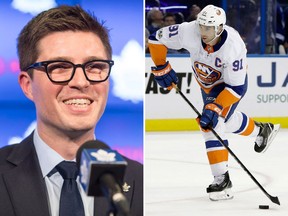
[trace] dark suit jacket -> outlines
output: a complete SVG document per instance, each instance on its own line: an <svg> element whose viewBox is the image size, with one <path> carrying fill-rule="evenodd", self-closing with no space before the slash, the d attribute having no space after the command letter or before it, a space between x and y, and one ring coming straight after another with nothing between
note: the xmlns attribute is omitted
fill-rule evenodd
<svg viewBox="0 0 288 216"><path fill-rule="evenodd" d="M33 133L25 139L19 144L7 146L1 149L0 150L0 216L49 216L48 195L45 182L43 178L33 141ZM126 158L128 164L123 182L127 182L131 186L129 192L124 193L130 203L131 216L143 216L143 165L137 162ZM108 210L109 204L105 197L96 197L94 205L94 215L101 216L105 216Z"/></svg>

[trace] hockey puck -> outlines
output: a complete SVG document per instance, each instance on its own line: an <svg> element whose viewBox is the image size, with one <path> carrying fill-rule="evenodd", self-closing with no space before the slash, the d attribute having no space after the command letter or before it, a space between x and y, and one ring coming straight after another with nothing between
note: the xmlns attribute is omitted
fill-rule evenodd
<svg viewBox="0 0 288 216"><path fill-rule="evenodd" d="M259 209L269 209L269 205L259 205Z"/></svg>

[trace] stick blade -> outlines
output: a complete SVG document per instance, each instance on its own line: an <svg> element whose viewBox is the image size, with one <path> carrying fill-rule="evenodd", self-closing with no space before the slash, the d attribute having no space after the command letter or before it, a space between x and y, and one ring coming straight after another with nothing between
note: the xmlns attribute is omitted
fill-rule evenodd
<svg viewBox="0 0 288 216"><path fill-rule="evenodd" d="M276 197L270 196L270 200L274 203L280 205L280 201L279 201L278 197Z"/></svg>

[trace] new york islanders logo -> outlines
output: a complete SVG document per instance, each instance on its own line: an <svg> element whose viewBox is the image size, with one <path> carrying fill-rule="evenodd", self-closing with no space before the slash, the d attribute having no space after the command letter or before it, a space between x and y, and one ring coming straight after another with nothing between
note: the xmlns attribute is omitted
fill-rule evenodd
<svg viewBox="0 0 288 216"><path fill-rule="evenodd" d="M216 82L220 79L222 74L221 72L216 70L212 67L208 65L204 64L200 62L195 61L194 64L194 70L196 77L199 82L205 86L213 85Z"/></svg>

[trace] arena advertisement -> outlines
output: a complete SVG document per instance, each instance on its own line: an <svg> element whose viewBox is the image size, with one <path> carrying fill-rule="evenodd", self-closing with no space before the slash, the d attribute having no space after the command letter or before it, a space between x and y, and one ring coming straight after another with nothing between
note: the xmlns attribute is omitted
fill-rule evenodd
<svg viewBox="0 0 288 216"><path fill-rule="evenodd" d="M248 89L246 94L238 106L238 110L242 111L252 117L270 118L279 117L288 117L288 96L287 92L288 84L288 64L287 57L282 56L274 57L266 57L248 57ZM146 57L146 84L145 113L146 119L181 119L194 118L197 116L188 105L174 89L170 91L161 88L154 80L150 72L153 62L148 54ZM179 82L178 86L183 93L200 112L203 106L199 86L193 76L188 55L184 56L174 56L172 55L167 57L172 67L178 74Z"/></svg>

